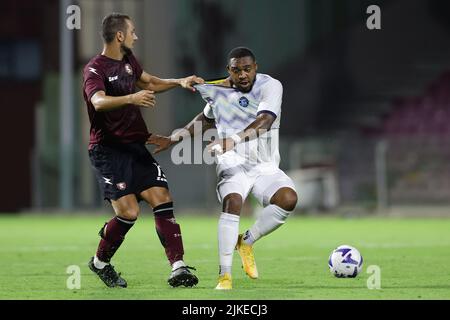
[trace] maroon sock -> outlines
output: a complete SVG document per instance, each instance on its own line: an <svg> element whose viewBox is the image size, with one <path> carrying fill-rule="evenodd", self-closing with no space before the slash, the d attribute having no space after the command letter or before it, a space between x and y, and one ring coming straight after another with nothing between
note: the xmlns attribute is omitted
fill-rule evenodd
<svg viewBox="0 0 450 320"><path fill-rule="evenodd" d="M169 202L158 206L153 209L155 217L155 223L156 231L161 242L165 250L166 255L171 265L175 262L183 259L184 252L180 226L176 222L175 218L173 214L173 203Z"/></svg>
<svg viewBox="0 0 450 320"><path fill-rule="evenodd" d="M126 234L129 230L134 224L136 220L129 220L122 218L116 216L106 223L99 233L102 239L101 239L96 253L97 257L100 261L109 263L112 257L115 253L122 243L124 239Z"/></svg>

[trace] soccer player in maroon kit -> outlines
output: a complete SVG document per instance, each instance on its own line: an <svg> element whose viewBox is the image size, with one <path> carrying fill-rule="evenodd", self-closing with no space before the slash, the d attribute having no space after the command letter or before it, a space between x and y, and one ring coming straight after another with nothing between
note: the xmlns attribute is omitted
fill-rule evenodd
<svg viewBox="0 0 450 320"><path fill-rule="evenodd" d="M138 217L139 211L138 201L144 200L153 208L156 230L172 268L168 282L173 288L182 285L190 287L199 283L197 278L183 260L184 253L180 227L176 222L173 212L173 205L166 178L161 168L145 147L146 142L150 135L141 114L140 107L149 108L155 106L155 93L180 86L194 91L192 84L203 83L203 79L194 76L178 79L160 79L145 72L131 51L137 38L132 20L126 15L114 13L104 18L102 24L102 35L104 42L103 52L91 59L84 69L84 82L83 89L91 126L90 131L89 156L105 199L110 201L116 215L102 227L99 233L101 238L96 254L89 262L89 267L108 287L127 287L127 282L114 269L110 261ZM136 92L136 86L142 90Z"/></svg>

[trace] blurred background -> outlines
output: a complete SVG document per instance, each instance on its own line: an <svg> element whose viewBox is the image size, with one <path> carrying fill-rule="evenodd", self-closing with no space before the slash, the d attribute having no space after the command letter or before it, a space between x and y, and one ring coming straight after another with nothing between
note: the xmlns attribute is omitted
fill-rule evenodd
<svg viewBox="0 0 450 320"><path fill-rule="evenodd" d="M281 168L295 180L299 195L298 212L327 214L341 211L348 214L433 215L450 214L450 2L435 0L387 0L383 1L327 0L126 0L68 0L6 1L1 3L0 36L1 145L0 170L0 212L54 212L100 211L107 208L102 199L88 159L89 122L82 94L82 67L103 48L100 33L102 17L114 11L130 15L135 23L138 37L134 52L147 72L163 78L183 77L194 73L207 79L224 76L227 52L237 46L249 46L256 55L260 72L269 74L283 82L284 88L280 137ZM210 212L220 207L215 194L216 177L214 165L173 165L168 151L155 157L165 170L178 211ZM142 111L151 133L167 134L183 126L203 109L204 104L199 95L178 89L157 96L157 108ZM381 30L369 30L365 24L370 15L365 11L373 3L381 8ZM80 7L80 29L68 30L65 23L72 13L66 11L71 4ZM250 214L256 207L251 198L245 212Z"/></svg>

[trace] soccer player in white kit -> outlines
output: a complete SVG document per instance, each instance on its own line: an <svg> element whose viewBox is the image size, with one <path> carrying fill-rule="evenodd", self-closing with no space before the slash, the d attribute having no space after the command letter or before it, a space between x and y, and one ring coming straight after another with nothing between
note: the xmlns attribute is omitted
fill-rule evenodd
<svg viewBox="0 0 450 320"><path fill-rule="evenodd" d="M238 47L229 52L227 69L230 77L211 84L196 85L195 87L207 103L202 113L198 114L185 128L169 137L151 135L148 142L157 145L155 153L164 150L188 136L195 136L194 123L201 120L203 132L216 126L220 138L208 145L208 149L217 154L217 173L218 177L217 192L219 200L223 205L218 225L218 240L220 263L219 279L216 289L228 290L233 288L231 275L233 254L235 249L239 252L245 272L252 279L258 279L258 274L253 251L253 244L282 225L295 208L297 203L297 196L293 182L279 167L280 158L278 144L283 87L279 81L265 74L257 73L257 65L255 57L250 48ZM242 234L239 234L239 225L240 213L244 202L250 191L264 208L253 225Z"/></svg>

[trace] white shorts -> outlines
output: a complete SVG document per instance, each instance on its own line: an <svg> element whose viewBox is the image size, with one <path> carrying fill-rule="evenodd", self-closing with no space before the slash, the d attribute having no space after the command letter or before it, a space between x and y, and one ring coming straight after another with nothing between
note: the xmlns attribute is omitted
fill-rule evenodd
<svg viewBox="0 0 450 320"><path fill-rule="evenodd" d="M251 192L259 202L264 207L270 204L270 200L275 193L281 188L287 187L295 190L295 186L292 180L280 169L274 166L268 173L267 169L259 171L257 167L253 167L251 170L247 170L242 166L235 166L237 167L229 168L221 171L218 166L218 175L217 194L218 198L221 203L226 196L232 193L236 193L242 196L244 202L250 192Z"/></svg>

